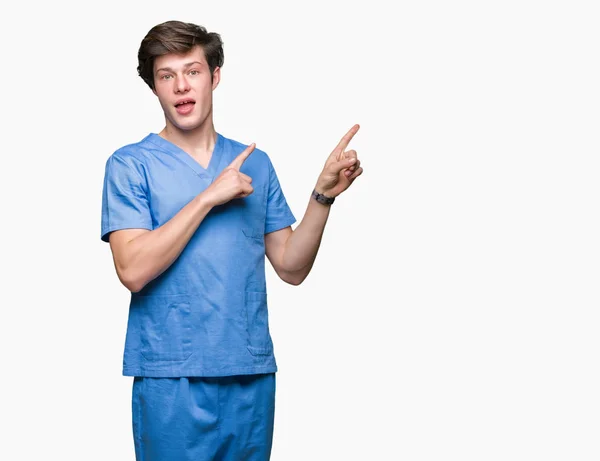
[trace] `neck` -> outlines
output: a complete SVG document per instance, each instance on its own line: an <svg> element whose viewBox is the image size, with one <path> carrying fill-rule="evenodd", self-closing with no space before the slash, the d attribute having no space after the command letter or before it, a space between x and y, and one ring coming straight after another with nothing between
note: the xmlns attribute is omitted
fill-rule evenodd
<svg viewBox="0 0 600 461"><path fill-rule="evenodd" d="M198 127L188 131L180 129L174 126L167 120L166 125L158 135L176 145L183 150L193 155L200 155L212 152L215 144L217 135L213 123L210 119Z"/></svg>

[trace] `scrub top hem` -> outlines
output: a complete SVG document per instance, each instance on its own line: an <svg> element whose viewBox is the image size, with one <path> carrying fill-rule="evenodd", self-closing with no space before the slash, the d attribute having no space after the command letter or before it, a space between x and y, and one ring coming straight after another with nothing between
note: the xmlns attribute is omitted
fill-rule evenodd
<svg viewBox="0 0 600 461"><path fill-rule="evenodd" d="M274 373L278 371L277 366L270 365L262 367L258 366L246 367L231 367L224 370L207 370L191 368L186 367L184 371L180 372L176 372L170 366L168 370L143 370L139 368L123 368L123 376L143 377L164 378L189 377L220 377L240 375L248 375L268 373Z"/></svg>

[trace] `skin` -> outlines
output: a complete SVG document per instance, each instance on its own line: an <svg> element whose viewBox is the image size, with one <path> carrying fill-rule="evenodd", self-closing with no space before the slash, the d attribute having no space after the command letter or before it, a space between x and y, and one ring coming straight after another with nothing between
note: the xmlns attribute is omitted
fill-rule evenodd
<svg viewBox="0 0 600 461"><path fill-rule="evenodd" d="M110 233L110 245L117 274L123 285L133 292L138 292L148 283L160 275L176 260L211 209L235 198L245 197L253 193L252 178L239 170L255 148L254 142L236 157L215 179L210 186L184 206L173 218L157 229L125 229ZM220 81L220 69L216 68L211 74L201 47L196 47L184 55L170 54L156 58L154 66L155 87L154 91L165 114L165 126L159 135L181 148L206 168L210 160L217 136L213 123L212 96ZM315 261L330 211L330 206L321 204L310 198L303 218L294 231L290 226L265 235L265 245L266 255L279 277L289 284L298 285L306 279ZM336 197L345 191L363 171L355 150L345 150L360 126L354 125L343 137L327 158L315 186L316 191L330 197ZM189 97L195 101L193 109L189 114L179 114L176 109L176 102Z"/></svg>

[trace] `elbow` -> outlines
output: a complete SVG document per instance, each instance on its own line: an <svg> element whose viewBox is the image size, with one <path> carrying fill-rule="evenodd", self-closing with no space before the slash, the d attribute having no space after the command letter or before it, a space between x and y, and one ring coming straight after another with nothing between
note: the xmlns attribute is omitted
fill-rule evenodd
<svg viewBox="0 0 600 461"><path fill-rule="evenodd" d="M304 280L296 279L283 279L285 282L291 285L295 286L299 286L302 282Z"/></svg>
<svg viewBox="0 0 600 461"><path fill-rule="evenodd" d="M279 277L285 282L293 286L297 286L303 283L308 276L312 268L312 263L302 268L295 270L286 270L281 267L276 271Z"/></svg>
<svg viewBox="0 0 600 461"><path fill-rule="evenodd" d="M147 281L145 280L138 274L133 273L132 271L118 270L118 277L122 284L132 293L136 293L142 290L147 283Z"/></svg>
<svg viewBox="0 0 600 461"><path fill-rule="evenodd" d="M123 283L123 284L130 292L135 293L139 292L140 291L144 288L145 284L137 283L133 283L129 282L131 283Z"/></svg>
<svg viewBox="0 0 600 461"><path fill-rule="evenodd" d="M287 273L283 274L280 274L280 278L285 282L291 285L295 286L299 286L306 278L308 274L302 273Z"/></svg>

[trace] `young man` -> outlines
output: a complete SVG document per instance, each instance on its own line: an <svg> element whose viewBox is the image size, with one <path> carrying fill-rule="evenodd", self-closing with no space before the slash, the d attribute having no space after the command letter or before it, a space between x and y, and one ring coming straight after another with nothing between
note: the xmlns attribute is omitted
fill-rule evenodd
<svg viewBox="0 0 600 461"><path fill-rule="evenodd" d="M268 324L265 261L267 257L280 279L295 286L303 282L313 266L333 199L347 189L363 171L355 151L345 149L359 127L355 124L327 158L300 224L292 231L295 218L286 201L270 158L253 144L247 146L219 134L213 126L212 95L219 83L224 58L221 37L194 24L171 21L153 27L142 41L138 55L138 73L156 95L165 115L165 126L159 134L151 133L139 142L120 148L107 159L103 192L101 238L110 244L118 278L131 292L122 374L133 377L132 415L136 458L143 461L196 460L269 460L273 433L276 364Z"/></svg>

